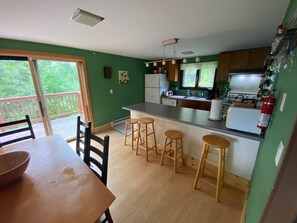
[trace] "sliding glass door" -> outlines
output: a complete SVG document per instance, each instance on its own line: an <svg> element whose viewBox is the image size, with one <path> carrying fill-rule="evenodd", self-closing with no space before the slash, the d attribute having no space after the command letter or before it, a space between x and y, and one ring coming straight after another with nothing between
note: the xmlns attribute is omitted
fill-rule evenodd
<svg viewBox="0 0 297 223"><path fill-rule="evenodd" d="M85 81L83 73L83 69L82 62L78 61L69 61L47 60L29 57L5 56L0 56L0 123L8 122L23 119L27 113L31 120L36 137L55 134L60 134L64 139L69 140L75 138L76 132L76 124L77 116L79 115L85 118L84 110L89 108L87 102L83 103L86 99L86 84L80 82ZM83 97L82 96L80 86L84 86ZM90 116L88 113L87 120L90 120ZM0 129L0 131L6 131L6 129Z"/></svg>
<svg viewBox="0 0 297 223"><path fill-rule="evenodd" d="M36 137L45 136L46 134L45 129L42 122L42 115L40 111L38 102L31 73L30 68L28 61L26 57L6 57L0 56L0 123L9 122L24 119L27 114L29 115L32 123L33 129L35 133ZM0 131L5 131L8 129L0 129ZM12 128L19 128L19 126L15 126ZM12 137L11 135L6 137Z"/></svg>
<svg viewBox="0 0 297 223"><path fill-rule="evenodd" d="M76 121L78 115L83 116L83 109L78 72L77 63L73 62L69 62L46 60L34 60L33 62L37 78L38 87L41 95L41 99L44 109L46 119L48 123L50 134L58 134L62 135L64 139L69 139L75 136L76 132Z"/></svg>

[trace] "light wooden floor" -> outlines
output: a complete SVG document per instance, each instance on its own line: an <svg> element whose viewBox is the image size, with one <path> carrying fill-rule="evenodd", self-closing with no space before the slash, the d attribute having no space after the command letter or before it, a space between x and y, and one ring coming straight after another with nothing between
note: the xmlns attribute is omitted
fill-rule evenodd
<svg viewBox="0 0 297 223"><path fill-rule="evenodd" d="M145 163L144 151L140 151L140 155L136 156L135 151L132 151L130 146L123 146L124 135L112 130L101 134L98 136L110 135L110 148L108 180L108 187L114 194L116 198L110 208L113 219L115 223L131 223L135 222L140 223L170 222L221 223L235 223L240 222L241 211L243 206L244 194L243 192L234 188L226 186L222 189L221 203L215 203L215 188L202 182L199 190L193 190L192 187L195 175L195 170L189 167L183 166L178 166L179 173L174 174L173 169L173 161L165 158L163 167L159 164L161 155L157 156L152 150L149 155L149 162Z"/></svg>

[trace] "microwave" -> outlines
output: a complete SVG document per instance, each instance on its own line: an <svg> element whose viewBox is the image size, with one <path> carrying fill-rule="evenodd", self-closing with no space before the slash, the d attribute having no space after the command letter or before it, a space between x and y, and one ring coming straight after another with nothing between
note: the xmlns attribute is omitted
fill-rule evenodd
<svg viewBox="0 0 297 223"><path fill-rule="evenodd" d="M257 128L257 125L259 120L261 109L253 108L240 107L236 107L233 105L229 107L227 114L226 124L226 128L242 131L246 132L260 135L261 131L261 129Z"/></svg>

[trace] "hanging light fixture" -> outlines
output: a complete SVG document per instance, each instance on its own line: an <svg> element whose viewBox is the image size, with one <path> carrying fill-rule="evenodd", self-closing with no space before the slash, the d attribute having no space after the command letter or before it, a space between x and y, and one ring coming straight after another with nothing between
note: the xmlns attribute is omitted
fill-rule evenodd
<svg viewBox="0 0 297 223"><path fill-rule="evenodd" d="M165 45L163 45L163 56L162 65L166 65L165 56Z"/></svg>
<svg viewBox="0 0 297 223"><path fill-rule="evenodd" d="M176 50L176 43L174 43L173 48L173 55L172 64L176 64L175 56Z"/></svg>
<svg viewBox="0 0 297 223"><path fill-rule="evenodd" d="M170 39L162 41L163 49L163 59L161 60L157 60L153 61L145 62L146 67L149 67L150 62L151 63L155 66L157 66L157 63L160 62L161 62L163 66L165 66L167 61L172 61L172 64L176 64L176 60L175 56L176 52L176 44L178 40L177 38L172 38L174 39ZM164 48L168 45L173 45L174 50L173 51L173 55L172 59L170 58L171 59L166 59L166 48Z"/></svg>
<svg viewBox="0 0 297 223"><path fill-rule="evenodd" d="M187 63L187 59L185 57L183 60L183 63Z"/></svg>
<svg viewBox="0 0 297 223"><path fill-rule="evenodd" d="M200 62L200 57L199 56L195 58L196 63L197 62Z"/></svg>

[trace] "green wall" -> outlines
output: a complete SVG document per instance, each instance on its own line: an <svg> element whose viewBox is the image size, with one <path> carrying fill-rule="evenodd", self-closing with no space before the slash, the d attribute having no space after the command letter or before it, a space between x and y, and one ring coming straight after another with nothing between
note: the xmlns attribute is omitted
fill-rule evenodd
<svg viewBox="0 0 297 223"><path fill-rule="evenodd" d="M277 105L272 122L268 130L267 130L264 142L261 144L252 178L247 206L246 219L246 223L254 223L259 222L262 213L274 183L278 169L275 165L275 157L279 143L282 140L286 149L296 116L297 112L296 95L297 97L297 51L294 50L296 67L291 71L287 71L279 73L276 87L277 91L276 93L277 97ZM292 0L288 8L284 21L285 22L289 21L293 13L297 8L297 0ZM283 93L287 93L286 104L282 113L279 109L281 100Z"/></svg>
<svg viewBox="0 0 297 223"><path fill-rule="evenodd" d="M0 39L0 48L1 48L36 51L79 56L85 57L86 61L92 106L92 108L94 119L94 126L99 126L108 123L113 120L121 118L129 115L129 112L122 109L122 106L143 102L144 100L144 75L147 69L145 68L144 61L145 60L133 58L109 54L59 46L37 43L14 40ZM118 70L126 70L130 72L131 83L127 84L118 84ZM103 66L109 66L112 70L112 79L105 79L103 76ZM108 93L110 89L113 89L113 94Z"/></svg>

